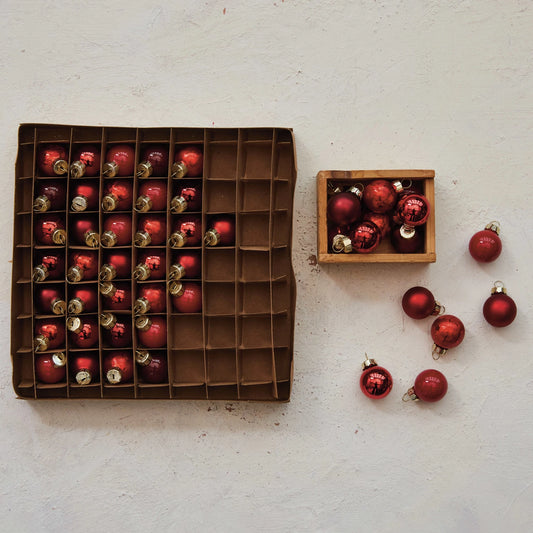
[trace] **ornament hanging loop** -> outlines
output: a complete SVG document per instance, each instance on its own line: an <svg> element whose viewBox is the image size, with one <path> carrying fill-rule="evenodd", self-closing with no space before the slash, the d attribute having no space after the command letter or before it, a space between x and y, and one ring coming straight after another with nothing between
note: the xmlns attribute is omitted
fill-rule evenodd
<svg viewBox="0 0 533 533"><path fill-rule="evenodd" d="M442 348L440 347L435 344L433 344L432 352L432 356L434 360L438 360L442 356L446 354L447 350L448 349Z"/></svg>
<svg viewBox="0 0 533 533"><path fill-rule="evenodd" d="M402 184L403 189L408 189L413 185L413 181L409 178L408 179L400 180L401 186Z"/></svg>

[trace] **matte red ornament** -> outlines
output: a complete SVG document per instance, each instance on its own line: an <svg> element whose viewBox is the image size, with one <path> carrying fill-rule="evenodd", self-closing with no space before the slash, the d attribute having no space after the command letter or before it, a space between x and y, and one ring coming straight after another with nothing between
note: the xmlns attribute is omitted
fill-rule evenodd
<svg viewBox="0 0 533 533"><path fill-rule="evenodd" d="M138 230L135 235L135 246L140 247L144 247L149 245L154 246L165 244L167 234L166 225L166 215L145 215L140 217L139 216L138 226Z"/></svg>
<svg viewBox="0 0 533 533"><path fill-rule="evenodd" d="M362 365L363 372L360 378L360 387L364 395L372 399L381 399L387 396L392 389L393 383L392 377L389 371L382 367L377 365L376 361L367 357Z"/></svg>
<svg viewBox="0 0 533 533"><path fill-rule="evenodd" d="M453 315L447 315L439 316L433 323L431 327L431 335L434 342L432 353L434 359L437 359L446 353L448 349L456 347L463 341L465 334L465 329L461 320Z"/></svg>
<svg viewBox="0 0 533 533"><path fill-rule="evenodd" d="M166 181L160 180L149 180L141 183L139 190L139 195L135 203L135 210L139 212L156 211L166 211L167 207L167 185Z"/></svg>
<svg viewBox="0 0 533 533"><path fill-rule="evenodd" d="M131 214L113 214L104 218L103 229L101 240L102 245L106 247L119 246L123 246L131 244L132 228Z"/></svg>
<svg viewBox="0 0 533 533"><path fill-rule="evenodd" d="M36 352L58 349L57 348L65 344L65 322L64 318L50 318L46 319L35 319L35 329L34 348Z"/></svg>
<svg viewBox="0 0 533 533"><path fill-rule="evenodd" d="M66 205L66 180L40 180L35 182L35 199L33 205L33 212L42 212L58 210L64 210Z"/></svg>
<svg viewBox="0 0 533 533"><path fill-rule="evenodd" d="M103 361L103 371L106 377L107 381L111 384L126 383L132 380L134 371L133 366L133 359L132 354L128 351L112 351L105 354Z"/></svg>
<svg viewBox="0 0 533 533"><path fill-rule="evenodd" d="M63 279L65 276L65 267L64 254L60 254L47 250L34 250L34 264L36 265L33 270L32 276L34 282L41 282L47 279L50 280L54 280Z"/></svg>
<svg viewBox="0 0 533 533"><path fill-rule="evenodd" d="M412 400L416 401L420 400L426 402L436 402L440 400L446 395L448 387L447 379L442 373L437 370L432 369L428 369L423 371L417 376L413 387L409 389L403 397L404 401Z"/></svg>
<svg viewBox="0 0 533 533"><path fill-rule="evenodd" d="M381 233L378 227L372 222L366 220L355 225L349 236L351 241L353 250L359 253L369 253L375 250L379 245L381 241Z"/></svg>
<svg viewBox="0 0 533 533"><path fill-rule="evenodd" d="M183 246L198 246L201 244L202 234L202 226L200 217L193 215L189 215L187 216L182 216L174 222L173 231L169 239L169 246L172 248L179 248Z"/></svg>
<svg viewBox="0 0 533 533"><path fill-rule="evenodd" d="M351 187L348 191L335 194L328 200L327 209L327 217L330 222L337 226L347 226L361 219L361 191L356 187Z"/></svg>
<svg viewBox="0 0 533 533"><path fill-rule="evenodd" d="M64 146L56 144L47 144L40 147L37 154L37 166L41 175L47 176L65 175L68 171L68 154L67 150Z"/></svg>
<svg viewBox="0 0 533 533"><path fill-rule="evenodd" d="M415 286L406 291L402 299L402 305L403 309L408 316L414 319L422 319L432 315L439 315L445 311L444 306L441 306L435 299L432 293L428 289L419 286Z"/></svg>
<svg viewBox="0 0 533 533"><path fill-rule="evenodd" d="M363 200L368 209L376 213L385 213L393 209L396 204L398 196L398 192L402 190L403 187L399 181L392 182L384 179L376 179L369 183L365 188L363 192Z"/></svg>
<svg viewBox="0 0 533 533"><path fill-rule="evenodd" d="M94 215L74 215L70 217L71 221L70 226L70 236L73 244L84 245L94 248L98 247L99 243L98 224L98 217Z"/></svg>
<svg viewBox="0 0 533 533"><path fill-rule="evenodd" d="M46 214L44 215L34 217L34 233L36 244L45 245L66 245L66 236L64 216L53 214Z"/></svg>
<svg viewBox="0 0 533 533"><path fill-rule="evenodd" d="M96 318L90 316L84 317L72 317L72 316L67 319L67 327L69 331L69 340L72 345L77 348L83 348L88 349L93 347L98 344L99 338L98 323Z"/></svg>
<svg viewBox="0 0 533 533"><path fill-rule="evenodd" d="M103 173L105 177L126 176L133 176L135 160L135 152L132 146L125 144L119 144L113 145L108 149L106 156L106 162L103 166Z"/></svg>
<svg viewBox="0 0 533 533"><path fill-rule="evenodd" d="M135 323L137 330L138 341L141 346L148 348L161 348L166 346L167 328L165 317L157 316L153 316L149 317L145 316L141 316L136 319Z"/></svg>
<svg viewBox="0 0 533 533"><path fill-rule="evenodd" d="M151 145L144 148L141 157L141 162L137 167L137 176L140 178L146 178L150 176L168 176L169 153L168 146L164 145Z"/></svg>
<svg viewBox="0 0 533 533"><path fill-rule="evenodd" d="M201 176L203 171L203 152L201 146L190 145L178 150L175 156L171 171L172 178L182 178L186 175L193 177Z"/></svg>
<svg viewBox="0 0 533 533"><path fill-rule="evenodd" d="M76 283L82 281L88 281L96 279L98 275L98 252L91 250L89 251L74 251L69 254L69 268L67 274L67 279L72 283Z"/></svg>
<svg viewBox="0 0 533 533"><path fill-rule="evenodd" d="M36 286L34 290L34 300L36 308L40 313L47 314L54 313L52 314L63 315L66 313L67 307L65 300L64 290L64 286L59 287L54 285L45 285Z"/></svg>
<svg viewBox="0 0 533 533"><path fill-rule="evenodd" d="M182 278L195 279L201 277L201 256L198 252L184 251L176 253L174 257L174 262L169 271L169 280L178 280Z"/></svg>
<svg viewBox="0 0 533 533"><path fill-rule="evenodd" d="M121 348L130 347L132 344L132 329L131 316L127 315L115 315L111 313L102 313L100 316L100 321L103 328L103 335L106 342L110 347L117 348Z"/></svg>
<svg viewBox="0 0 533 533"><path fill-rule="evenodd" d="M328 229L328 242L332 252L337 253L351 253L353 250L351 240L349 236L352 230L348 226L342 227L333 226Z"/></svg>
<svg viewBox="0 0 533 533"><path fill-rule="evenodd" d="M422 251L424 247L424 237L423 230L419 229L415 230L410 238L406 238L402 236L400 227L397 227L392 230L391 237L391 241L393 246L398 253L418 253Z"/></svg>
<svg viewBox="0 0 533 533"><path fill-rule="evenodd" d="M70 187L71 199L70 209L77 212L98 210L99 198L99 185L97 181L91 180L84 180L79 182L73 182Z"/></svg>
<svg viewBox="0 0 533 533"><path fill-rule="evenodd" d="M132 263L131 258L131 250L106 250L103 259L104 263L100 270L99 279L102 281L109 281L115 279L129 278L131 273L131 267Z"/></svg>
<svg viewBox="0 0 533 533"><path fill-rule="evenodd" d="M396 214L397 216L403 224L400 230L401 236L408 239L414 237L415 233L415 227L423 225L429 217L431 210L429 202L425 196L418 194L405 195L399 200Z"/></svg>
<svg viewBox="0 0 533 533"><path fill-rule="evenodd" d="M102 199L102 209L107 212L114 211L126 211L131 210L133 201L133 184L131 180L117 179L105 183L104 190L104 196Z"/></svg>
<svg viewBox="0 0 533 533"><path fill-rule="evenodd" d="M177 195L171 200L170 207L171 213L178 214L186 210L189 211L201 211L202 207L202 194L201 183L190 181L178 186L177 191Z"/></svg>
<svg viewBox="0 0 533 533"><path fill-rule="evenodd" d="M211 217L208 223L208 229L204 237L204 243L208 246L233 246L235 243L235 220L234 216L228 215L220 215Z"/></svg>
<svg viewBox="0 0 533 533"><path fill-rule="evenodd" d="M389 236L391 228L389 215L380 213L366 212L363 216L363 220L373 222L380 230L382 240Z"/></svg>
<svg viewBox="0 0 533 533"><path fill-rule="evenodd" d="M150 279L153 280L158 280L165 279L166 275L166 255L165 251L144 251L139 254L138 259L138 263L133 272L133 277L138 281L142 281Z"/></svg>
<svg viewBox="0 0 533 533"><path fill-rule="evenodd" d="M130 282L118 282L114 283L108 282L100 283L100 293L104 296L103 307L109 310L128 310L132 307L131 290L131 286Z"/></svg>
<svg viewBox="0 0 533 533"><path fill-rule="evenodd" d="M69 290L70 298L68 305L68 313L72 315L73 314L87 313L96 312L98 308L98 296L96 288L94 285L83 285L79 286L75 286Z"/></svg>
<svg viewBox="0 0 533 533"><path fill-rule="evenodd" d="M486 226L484 230L480 231L473 235L469 243L469 252L474 259L480 262L491 262L498 258L502 250L502 243L499 236L500 230L500 225L498 221L493 221Z"/></svg>
<svg viewBox="0 0 533 533"><path fill-rule="evenodd" d="M166 288L164 284L160 283L149 283L147 284L139 284L137 290L137 298L135 302L133 310L136 315L149 313L162 313L166 311Z"/></svg>
<svg viewBox="0 0 533 533"><path fill-rule="evenodd" d="M168 381L168 377L167 360L164 354L156 353L152 352L150 353L144 350L137 350L136 355L136 361L140 368L140 374L143 381L152 384L164 383Z"/></svg>
<svg viewBox="0 0 533 533"><path fill-rule="evenodd" d="M491 295L486 301L483 307L483 314L488 323L495 327L506 327L514 321L517 313L517 307L513 299L507 295L506 289L501 281L496 281L492 290Z"/></svg>
<svg viewBox="0 0 533 533"><path fill-rule="evenodd" d="M69 361L69 368L72 378L80 385L87 385L91 383L97 383L99 379L99 365L98 354L84 353L75 353L70 354Z"/></svg>
<svg viewBox="0 0 533 533"><path fill-rule="evenodd" d="M81 145L74 150L72 160L73 162L70 167L70 178L93 177L99 176L101 160L100 147L96 145L86 144L88 145Z"/></svg>
<svg viewBox="0 0 533 533"><path fill-rule="evenodd" d="M197 313L202 311L202 290L201 283L184 281L186 282L174 282L169 285L169 290L172 296L173 307L177 311L183 313Z"/></svg>
<svg viewBox="0 0 533 533"><path fill-rule="evenodd" d="M48 384L54 384L65 380L66 372L66 356L62 353L50 354L41 354L35 357L35 371L37 379L40 382Z"/></svg>

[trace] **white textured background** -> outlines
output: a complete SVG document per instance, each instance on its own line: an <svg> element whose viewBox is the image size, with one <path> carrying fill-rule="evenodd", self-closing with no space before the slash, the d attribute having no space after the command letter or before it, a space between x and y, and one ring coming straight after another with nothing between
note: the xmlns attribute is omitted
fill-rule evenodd
<svg viewBox="0 0 533 533"><path fill-rule="evenodd" d="M0 23L0 162L3 197L0 224L1 319L0 402L0 532L153 531L250 531L509 532L533 530L533 377L532 292L533 42L533 5L531 1L388 0L364 1L243 0L174 2L89 0L85 2L2 0ZM299 173L295 196L294 259L298 288L293 400L287 405L198 402L27 402L14 399L8 354L13 180L18 123L29 122L137 126L291 126L296 133ZM437 263L432 265L373 265L315 266L315 175L319 169L432 168L436 169ZM426 285L467 327L465 342L436 364L430 357L429 320L416 323L403 315L399 302L404 290L416 284ZM400 399L419 371L436 366L448 376L449 395L437 405L403 404ZM388 398L379 403L365 399L358 389L359 365L366 350L393 373L396 385ZM480 312L495 279L504 280L520 311L515 323L503 330L492 329ZM501 222L504 250L497 262L480 267L466 252L470 236L495 218Z"/></svg>

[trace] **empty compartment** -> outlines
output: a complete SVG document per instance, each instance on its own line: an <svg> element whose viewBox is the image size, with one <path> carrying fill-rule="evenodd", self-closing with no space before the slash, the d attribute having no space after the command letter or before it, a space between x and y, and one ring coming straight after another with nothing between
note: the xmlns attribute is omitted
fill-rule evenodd
<svg viewBox="0 0 533 533"><path fill-rule="evenodd" d="M209 141L219 142L238 141L238 136L239 130L235 128L212 128L207 131Z"/></svg>
<svg viewBox="0 0 533 533"><path fill-rule="evenodd" d="M288 401L290 397L291 387L291 382L289 381L285 381L283 382L277 383L277 391L278 395L277 399L281 401Z"/></svg>
<svg viewBox="0 0 533 533"><path fill-rule="evenodd" d="M170 348L191 349L202 349L204 344L203 339L203 330L202 317L193 315L182 315L180 316L174 315L169 318L170 338Z"/></svg>
<svg viewBox="0 0 533 533"><path fill-rule="evenodd" d="M275 154L275 171L274 175L276 179L292 180L295 171L294 166L294 153L292 144L277 144Z"/></svg>
<svg viewBox="0 0 533 533"><path fill-rule="evenodd" d="M206 248L204 256L205 266L205 281L235 281L235 251L231 249L221 249L214 247L212 248Z"/></svg>
<svg viewBox="0 0 533 533"><path fill-rule="evenodd" d="M194 144L203 143L204 139L204 128L173 128L172 131L173 138L176 143Z"/></svg>
<svg viewBox="0 0 533 533"><path fill-rule="evenodd" d="M90 127L87 126L83 127L72 127L72 139L73 143L81 143L100 144L102 140L102 128L98 127Z"/></svg>
<svg viewBox="0 0 533 533"><path fill-rule="evenodd" d="M272 349L253 349L249 350L239 350L239 367L240 383L244 385L249 384L254 384L269 383L273 381L273 377L274 367Z"/></svg>
<svg viewBox="0 0 533 533"><path fill-rule="evenodd" d="M15 201L15 213L31 213L33 208L32 185L32 180L19 180L16 182Z"/></svg>
<svg viewBox="0 0 533 533"><path fill-rule="evenodd" d="M139 130L139 135L141 142L155 142L168 143L170 139L170 128L143 128Z"/></svg>
<svg viewBox="0 0 533 533"><path fill-rule="evenodd" d="M236 200L236 182L224 181L218 182L210 180L205 187L207 211L209 213L231 213L235 212Z"/></svg>
<svg viewBox="0 0 533 533"><path fill-rule="evenodd" d="M274 394L274 384L262 384L260 385L241 385L240 390L240 399L247 400L275 400L276 398Z"/></svg>
<svg viewBox="0 0 533 533"><path fill-rule="evenodd" d="M290 299L291 295L290 286L288 280L283 280L281 281L276 281L272 283L272 312L275 314L283 313L287 313L289 310L291 302Z"/></svg>
<svg viewBox="0 0 533 533"><path fill-rule="evenodd" d="M33 343L34 333L32 329L32 321L30 316L26 318L17 320L16 327L12 331L12 347L19 353L24 353L31 352ZM33 370L31 375L33 376Z"/></svg>
<svg viewBox="0 0 533 533"><path fill-rule="evenodd" d="M292 137L291 130L290 130L286 128L276 128L277 140L278 143L292 143Z"/></svg>
<svg viewBox="0 0 533 533"><path fill-rule="evenodd" d="M291 265L289 251L287 248L281 248L277 249L272 249L272 278L275 280L283 278L288 278L291 272Z"/></svg>
<svg viewBox="0 0 533 533"><path fill-rule="evenodd" d="M125 142L132 143L136 142L137 132L135 128L109 127L106 127L104 130L106 142L111 143L120 143Z"/></svg>
<svg viewBox="0 0 533 533"><path fill-rule="evenodd" d="M32 239L31 214L24 214L16 215L15 219L14 236L14 240L16 245L31 245Z"/></svg>
<svg viewBox="0 0 533 533"><path fill-rule="evenodd" d="M18 133L18 139L19 143L33 143L35 138L34 136L35 132L35 127L32 125L20 125Z"/></svg>
<svg viewBox="0 0 533 533"><path fill-rule="evenodd" d="M71 135L71 126L47 125L41 125L37 127L37 142L64 143L69 143Z"/></svg>
<svg viewBox="0 0 533 533"><path fill-rule="evenodd" d="M160 386L146 386L138 387L137 392L137 397L147 399L166 399L170 398L170 391L167 383L166 385Z"/></svg>
<svg viewBox="0 0 533 533"><path fill-rule="evenodd" d="M56 398L60 399L67 398L67 388L66 383L58 383L60 384L46 385L37 384L36 391L36 398Z"/></svg>
<svg viewBox="0 0 533 533"><path fill-rule="evenodd" d="M212 179L231 180L235 180L237 171L237 143L233 143L229 144L211 144L208 146L207 157L207 162L205 172L208 178Z"/></svg>
<svg viewBox="0 0 533 533"><path fill-rule="evenodd" d="M32 177L34 174L34 145L25 145L19 147L18 156L16 166L16 177Z"/></svg>
<svg viewBox="0 0 533 533"><path fill-rule="evenodd" d="M214 386L208 386L208 399L213 400L238 400L238 389L237 385L216 385Z"/></svg>
<svg viewBox="0 0 533 533"><path fill-rule="evenodd" d="M272 346L271 317L245 317L247 316L241 318L241 337L240 348L267 348Z"/></svg>
<svg viewBox="0 0 533 533"><path fill-rule="evenodd" d="M120 399L131 399L135 397L135 392L133 384L119 385L113 385L105 384L103 391L103 397L109 399L113 398Z"/></svg>
<svg viewBox="0 0 533 533"><path fill-rule="evenodd" d="M173 386L180 385L199 385L205 383L205 379L204 354L203 350L176 350L171 352L168 363L169 365L169 377Z"/></svg>
<svg viewBox="0 0 533 533"><path fill-rule="evenodd" d="M288 181L274 181L274 210L290 210L292 206L292 198L291 187Z"/></svg>
<svg viewBox="0 0 533 533"><path fill-rule="evenodd" d="M208 315L235 315L235 283L214 283L210 282L204 284L206 308L205 313Z"/></svg>
<svg viewBox="0 0 533 533"><path fill-rule="evenodd" d="M15 385L15 390L18 395L26 397L34 397L34 378L33 355L30 350L29 352L13 354L13 382Z"/></svg>
<svg viewBox="0 0 533 533"><path fill-rule="evenodd" d="M235 348L236 346L235 317L209 317L207 320L207 349L220 348Z"/></svg>
<svg viewBox="0 0 533 533"><path fill-rule="evenodd" d="M248 128L242 131L242 136L244 141L272 141L274 132L274 128Z"/></svg>
<svg viewBox="0 0 533 533"><path fill-rule="evenodd" d="M271 179L271 171L272 145L271 141L266 143L256 144L245 144L243 148L244 152L244 169L243 174L245 179L263 179L267 180Z"/></svg>
<svg viewBox="0 0 533 533"><path fill-rule="evenodd" d="M273 339L275 347L287 347L291 345L291 316L273 316Z"/></svg>
<svg viewBox="0 0 533 533"><path fill-rule="evenodd" d="M13 305L11 310L12 316L18 319L22 319L31 318L33 312L32 305L33 298L31 292L31 283L18 283L12 286L12 301ZM49 314L52 313L51 309Z"/></svg>
<svg viewBox="0 0 533 533"><path fill-rule="evenodd" d="M191 399L189 400L198 399L204 399L207 397L206 392L206 388L204 384L200 386L195 386L173 387L172 390L172 397L178 399Z"/></svg>
<svg viewBox="0 0 533 533"><path fill-rule="evenodd" d="M95 384L91 384L83 386L76 386L71 384L69 388L69 397L72 398L89 398L87 399L101 398L101 387L99 383Z"/></svg>
<svg viewBox="0 0 533 533"><path fill-rule="evenodd" d="M240 252L240 277L241 281L268 281L270 278L270 255L268 251L262 251L244 250Z"/></svg>
<svg viewBox="0 0 533 533"><path fill-rule="evenodd" d="M264 182L252 181L248 182L244 181L240 183L240 198L241 196L240 205L240 209L242 212L265 211L270 210L270 182Z"/></svg>
<svg viewBox="0 0 533 533"><path fill-rule="evenodd" d="M19 282L19 280L30 281L32 277L32 253L31 248L14 248L13 259L15 267L13 273L14 277L14 281Z"/></svg>
<svg viewBox="0 0 533 533"><path fill-rule="evenodd" d="M206 352L207 358L207 382L209 385L216 384L233 384L237 382L236 355L235 350L209 350Z"/></svg>
<svg viewBox="0 0 533 533"><path fill-rule="evenodd" d="M274 354L275 362L275 379L279 382L286 381L290 380L291 375L292 363L292 359L291 354L288 348L275 348Z"/></svg>
<svg viewBox="0 0 533 533"><path fill-rule="evenodd" d="M271 286L269 282L249 282L245 283L241 283L240 287L241 301L240 312L244 314L270 314L271 310Z"/></svg>
<svg viewBox="0 0 533 533"><path fill-rule="evenodd" d="M275 213L273 216L273 244L275 247L284 246L290 246L291 242L291 234L292 232L291 219L285 211L280 213Z"/></svg>
<svg viewBox="0 0 533 533"><path fill-rule="evenodd" d="M240 245L246 247L270 247L269 222L269 214L241 214L239 228L240 236Z"/></svg>

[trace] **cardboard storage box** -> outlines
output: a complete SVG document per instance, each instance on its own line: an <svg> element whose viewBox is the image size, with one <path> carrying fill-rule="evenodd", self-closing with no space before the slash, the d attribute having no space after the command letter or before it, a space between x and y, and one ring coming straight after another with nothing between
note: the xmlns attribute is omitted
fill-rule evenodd
<svg viewBox="0 0 533 533"><path fill-rule="evenodd" d="M13 367L13 385L18 397L37 399L47 398L202 399L288 401L292 379L294 315L296 291L291 259L293 198L296 176L296 160L292 130L283 128L130 128L24 124L19 128L19 147L16 166L12 300L11 352ZM137 364L131 382L111 386L102 375L102 358L111 348L101 341L90 352L97 354L100 366L100 379L88 385L78 385L67 368L70 358L77 350L70 346L67 331L65 345L49 352L64 352L67 357L66 379L56 384L41 384L36 378L33 342L36 319L54 315L38 315L33 296L37 285L49 284L64 289L66 301L76 285L65 280L37 282L33 280L34 257L41 248L49 248L65 255L65 272L68 268L69 250L83 247L72 247L67 230L79 213L70 210L69 197L64 212L67 240L65 246L43 247L34 242L34 213L32 208L35 185L42 179L65 179L68 186L85 178L72 179L70 174L52 178L40 176L35 162L39 146L57 142L67 147L70 165L75 147L89 142L101 146L101 168L98 176L100 207L97 216L101 235L104 218L109 214L102 212L101 201L106 179L102 172L106 152L112 144L126 143L135 147L135 169L143 148L155 142L169 147L169 173L163 179L167 180L168 195L166 215L167 232L171 233L174 216L169 208L179 180L171 178L171 166L177 149L190 145L202 147L204 154L203 176L191 179L202 185L202 228L205 233L209 217L221 213L235 215L236 241L234 246L197 246L202 265L202 311L198 313L179 313L174 310L168 289L166 302L167 344L163 349L168 359L168 381L153 385L142 381ZM132 309L120 312L133 322L133 344L126 349L133 355L139 347ZM167 242L158 249L166 249L167 274L174 254ZM128 245L134 267L139 253L150 248L140 248ZM141 179L134 175L124 178L132 181L135 200ZM134 302L141 283L128 279ZM93 314L100 322L105 306L99 293L98 312ZM140 214L132 210L132 242ZM100 268L106 248L97 248ZM98 288L98 280L85 282ZM167 279L159 282L167 288Z"/></svg>

